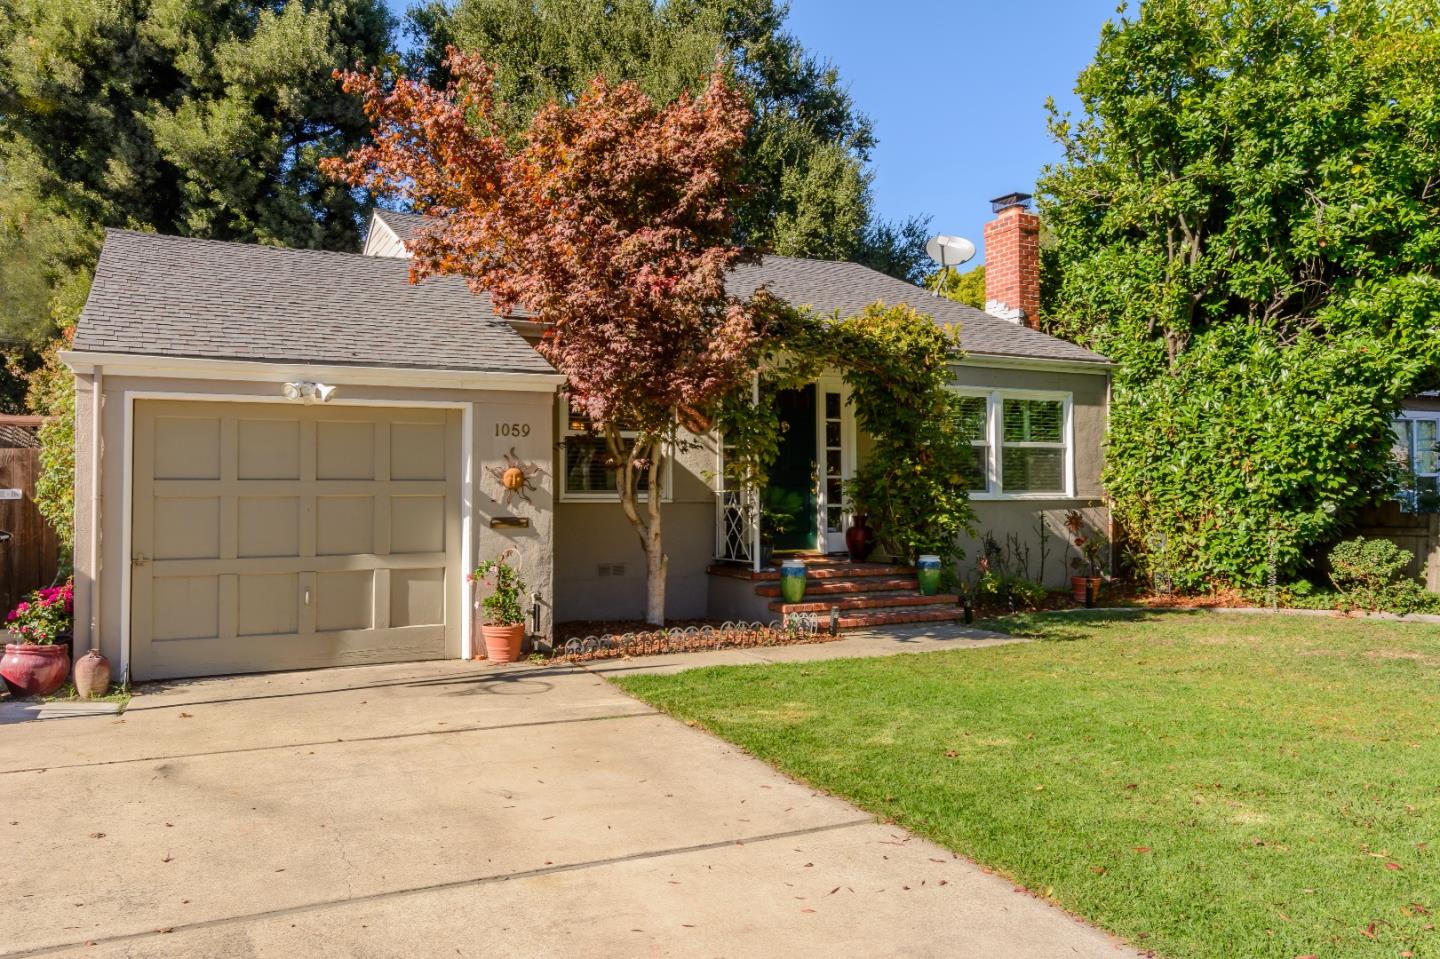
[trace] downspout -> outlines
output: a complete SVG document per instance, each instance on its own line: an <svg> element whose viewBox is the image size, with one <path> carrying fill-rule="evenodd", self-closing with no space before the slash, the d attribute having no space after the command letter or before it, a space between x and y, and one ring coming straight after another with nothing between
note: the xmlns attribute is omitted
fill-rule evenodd
<svg viewBox="0 0 1440 959"><path fill-rule="evenodd" d="M101 460L103 449L101 438L103 391L103 366L97 365L94 369L92 381L91 435L91 463L90 514L91 526L89 563L91 576L90 595L90 649L101 650L101 639L100 565L101 561L101 510L102 504L101 485L102 475Z"/></svg>

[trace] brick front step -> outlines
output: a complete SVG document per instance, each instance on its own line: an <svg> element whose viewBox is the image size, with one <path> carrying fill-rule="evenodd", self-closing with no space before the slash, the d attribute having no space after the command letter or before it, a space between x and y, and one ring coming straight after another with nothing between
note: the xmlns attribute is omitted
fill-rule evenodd
<svg viewBox="0 0 1440 959"><path fill-rule="evenodd" d="M959 605L933 608L922 607L909 609L905 608L859 612L849 615L842 615L838 621L838 628L843 629L865 628L912 623L962 621L964 616L963 609Z"/></svg>
<svg viewBox="0 0 1440 959"><path fill-rule="evenodd" d="M913 577L869 577L854 579L836 579L812 580L807 576L805 596L812 596L881 591L912 590L918 589L918 580ZM770 597L781 596L781 588L778 584L769 583L755 587L756 595Z"/></svg>
<svg viewBox="0 0 1440 959"><path fill-rule="evenodd" d="M781 601L773 601L768 604L771 610L784 613L799 612L827 612L832 606L844 610L875 609L901 607L954 607L959 601L959 596L941 595L930 596L914 592L873 593L838 595L832 598L798 603L788 603Z"/></svg>
<svg viewBox="0 0 1440 959"><path fill-rule="evenodd" d="M893 577L913 574L915 570L913 566L881 564L856 564L847 562L816 559L805 559L807 576L807 581L845 579L865 577ZM753 571L740 566L711 565L706 571L712 575L720 575L760 581L777 581L780 577L779 567Z"/></svg>

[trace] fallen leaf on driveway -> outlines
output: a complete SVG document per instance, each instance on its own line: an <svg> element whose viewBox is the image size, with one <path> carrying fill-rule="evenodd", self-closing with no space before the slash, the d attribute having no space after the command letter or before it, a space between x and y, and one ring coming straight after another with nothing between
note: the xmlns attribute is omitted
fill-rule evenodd
<svg viewBox="0 0 1440 959"><path fill-rule="evenodd" d="M178 718L184 719L193 718L191 714L182 711L179 713Z"/></svg>

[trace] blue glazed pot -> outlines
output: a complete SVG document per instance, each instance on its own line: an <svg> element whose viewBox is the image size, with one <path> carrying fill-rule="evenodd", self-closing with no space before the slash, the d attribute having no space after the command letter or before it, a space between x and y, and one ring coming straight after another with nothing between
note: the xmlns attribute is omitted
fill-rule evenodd
<svg viewBox="0 0 1440 959"><path fill-rule="evenodd" d="M781 591L784 601L788 603L797 603L801 601L804 595L806 582L806 571L803 563L796 560L788 560L781 563L780 579Z"/></svg>
<svg viewBox="0 0 1440 959"><path fill-rule="evenodd" d="M938 594L941 583L941 563L938 555L926 554L919 557L917 563L917 575L920 591L923 595L929 596Z"/></svg>

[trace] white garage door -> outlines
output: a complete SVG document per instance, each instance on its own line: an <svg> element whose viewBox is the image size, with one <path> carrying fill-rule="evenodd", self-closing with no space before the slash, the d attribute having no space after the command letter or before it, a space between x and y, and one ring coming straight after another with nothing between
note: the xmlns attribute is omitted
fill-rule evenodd
<svg viewBox="0 0 1440 959"><path fill-rule="evenodd" d="M459 653L458 625L463 604L455 583L460 551L460 412L445 410L193 402L137 401L135 408L132 538L131 672L136 680L435 658Z"/></svg>

